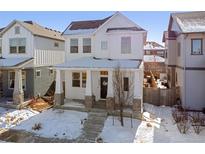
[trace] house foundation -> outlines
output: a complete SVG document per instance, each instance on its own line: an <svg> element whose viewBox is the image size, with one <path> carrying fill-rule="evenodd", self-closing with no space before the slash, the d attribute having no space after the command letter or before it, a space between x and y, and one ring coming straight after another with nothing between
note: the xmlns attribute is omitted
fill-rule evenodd
<svg viewBox="0 0 205 154"><path fill-rule="evenodd" d="M62 93L60 94L55 94L54 98L55 102L55 105L63 105L64 103L64 94Z"/></svg>
<svg viewBox="0 0 205 154"><path fill-rule="evenodd" d="M133 111L138 113L142 113L143 112L142 99L135 99L137 98L133 99Z"/></svg>
<svg viewBox="0 0 205 154"><path fill-rule="evenodd" d="M110 110L114 110L114 98L112 97L108 97L106 100L106 109Z"/></svg>

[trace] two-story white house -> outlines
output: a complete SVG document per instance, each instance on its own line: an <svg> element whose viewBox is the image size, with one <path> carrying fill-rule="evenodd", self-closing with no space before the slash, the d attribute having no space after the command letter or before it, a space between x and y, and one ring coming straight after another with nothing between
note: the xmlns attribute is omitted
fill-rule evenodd
<svg viewBox="0 0 205 154"><path fill-rule="evenodd" d="M1 88L3 97L13 97L13 103L20 103L24 101L24 97L29 98L33 97L37 95L44 95L48 89L55 79L55 73L52 67L57 64L63 63L65 54L64 47L64 38L62 37L60 32L41 26L31 21L20 21L14 20L7 26L0 31L0 52L1 56L0 60L1 82Z"/></svg>
<svg viewBox="0 0 205 154"><path fill-rule="evenodd" d="M71 22L71 24L67 27L63 33L65 40L66 59L64 64L56 65L56 90L55 99L57 104L62 104L64 101L64 94L66 99L74 99L85 100L85 107L93 107L94 102L101 100L105 100L107 108L112 108L113 104L113 72L118 66L124 71L126 71L126 76L124 76L124 87L129 87L129 80L130 76L134 76L134 97L133 101L137 109L141 110L142 103L143 79L143 58L144 52L143 47L146 40L146 36L147 32L139 26L119 12L117 12L113 15L102 20L77 21Z"/></svg>
<svg viewBox="0 0 205 154"><path fill-rule="evenodd" d="M169 22L168 31L164 32L163 40L167 49L166 58L165 62L167 66L168 78L170 87L179 87L180 89L179 93L181 102L183 107L187 109L202 110L205 106L205 84L204 80L205 76L205 47L204 49L205 43L205 12L188 12L184 13L175 13L171 14Z"/></svg>

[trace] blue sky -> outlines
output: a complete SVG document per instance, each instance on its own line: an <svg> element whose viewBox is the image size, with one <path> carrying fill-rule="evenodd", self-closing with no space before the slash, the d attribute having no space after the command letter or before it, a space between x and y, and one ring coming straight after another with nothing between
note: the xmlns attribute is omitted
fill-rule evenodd
<svg viewBox="0 0 205 154"><path fill-rule="evenodd" d="M0 12L0 27L4 27L5 26L10 22L15 19L20 20L32 20L38 23L43 26L62 31L66 28L71 21L80 20L99 19L104 18L113 14L115 12L81 12L78 11L74 12ZM161 43L163 31L167 29L170 13L171 12L134 12L131 11L127 12L122 12L123 14L132 20L137 24L148 31L148 40L152 40Z"/></svg>

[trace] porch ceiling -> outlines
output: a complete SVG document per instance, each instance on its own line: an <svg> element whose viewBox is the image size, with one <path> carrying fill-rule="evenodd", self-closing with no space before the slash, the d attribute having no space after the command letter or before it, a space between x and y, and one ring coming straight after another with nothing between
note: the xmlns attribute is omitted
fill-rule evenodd
<svg viewBox="0 0 205 154"><path fill-rule="evenodd" d="M117 68L118 66L123 69L138 69L142 61L143 60L129 59L107 59L103 58L87 57L83 57L78 59L69 61L62 64L56 65L56 68L75 68Z"/></svg>

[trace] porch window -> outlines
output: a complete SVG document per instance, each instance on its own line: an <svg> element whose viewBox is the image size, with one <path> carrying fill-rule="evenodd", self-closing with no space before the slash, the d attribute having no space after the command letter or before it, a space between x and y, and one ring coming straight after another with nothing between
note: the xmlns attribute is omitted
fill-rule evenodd
<svg viewBox="0 0 205 154"><path fill-rule="evenodd" d="M12 54L21 53L19 54L26 53L26 38L13 38L9 40L10 52Z"/></svg>
<svg viewBox="0 0 205 154"><path fill-rule="evenodd" d="M80 87L80 73L75 72L73 73L72 74L72 86L75 87Z"/></svg>
<svg viewBox="0 0 205 154"><path fill-rule="evenodd" d="M191 39L191 54L194 55L201 55L202 53L203 46L202 43L203 42L202 39Z"/></svg>
<svg viewBox="0 0 205 154"><path fill-rule="evenodd" d="M179 58L181 54L181 45L179 41L177 44L178 56Z"/></svg>
<svg viewBox="0 0 205 154"><path fill-rule="evenodd" d="M124 91L129 91L129 81L128 77L124 77L123 79L124 87Z"/></svg>
<svg viewBox="0 0 205 154"><path fill-rule="evenodd" d="M86 86L86 80L87 76L86 78L86 72L82 72L82 88L85 88Z"/></svg>
<svg viewBox="0 0 205 154"><path fill-rule="evenodd" d="M13 89L14 88L15 80L15 72L14 71L10 71L8 75L10 76L8 78L9 84L8 83L9 89ZM22 71L22 88L25 89L26 89L26 72L24 71Z"/></svg>
<svg viewBox="0 0 205 154"><path fill-rule="evenodd" d="M91 53L91 38L83 38L83 53Z"/></svg>
<svg viewBox="0 0 205 154"><path fill-rule="evenodd" d="M78 53L78 39L70 39L70 53Z"/></svg>
<svg viewBox="0 0 205 154"><path fill-rule="evenodd" d="M127 53L131 53L131 37L122 37L121 40L121 53L126 54Z"/></svg>

